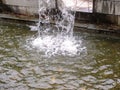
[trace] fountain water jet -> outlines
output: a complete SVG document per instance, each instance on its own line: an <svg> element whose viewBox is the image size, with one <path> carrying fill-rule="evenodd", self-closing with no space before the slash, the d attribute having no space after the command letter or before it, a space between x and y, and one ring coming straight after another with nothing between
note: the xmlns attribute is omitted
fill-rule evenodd
<svg viewBox="0 0 120 90"><path fill-rule="evenodd" d="M85 51L85 47L82 47L81 42L81 40L76 40L76 39L73 35L74 22L75 16L75 12L72 7L67 8L61 0L57 1L60 2L59 7L55 8L56 5L51 0L39 0L39 17L38 30L38 34L37 38L36 38L32 41L32 45L35 49L36 47L38 51L43 52L44 52L47 57L58 55L71 56L79 55L84 49ZM54 22L54 24L50 24L53 22ZM54 13L52 12L55 11Z"/></svg>

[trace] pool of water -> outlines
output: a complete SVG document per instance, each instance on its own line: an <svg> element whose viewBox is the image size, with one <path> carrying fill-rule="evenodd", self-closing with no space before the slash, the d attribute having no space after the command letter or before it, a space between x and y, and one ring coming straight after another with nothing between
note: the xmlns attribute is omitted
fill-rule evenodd
<svg viewBox="0 0 120 90"><path fill-rule="evenodd" d="M30 29L25 25L16 23L12 23L0 22L0 90L120 90L120 37L110 36L112 35L106 35L94 34L82 32L74 32L74 36L77 40L81 40L82 41L81 45L87 48L86 49L86 50L78 55L74 56L56 55L57 56L45 57L42 55L44 54L37 51L37 50L32 48L28 44L29 39L35 35L36 35L36 32L30 31Z"/></svg>

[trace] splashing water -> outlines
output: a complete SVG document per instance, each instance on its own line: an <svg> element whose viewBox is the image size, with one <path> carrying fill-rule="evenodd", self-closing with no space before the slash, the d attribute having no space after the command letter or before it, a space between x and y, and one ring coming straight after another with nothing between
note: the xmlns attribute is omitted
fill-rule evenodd
<svg viewBox="0 0 120 90"><path fill-rule="evenodd" d="M87 48L81 46L82 42L81 40L76 40L76 39L73 35L74 22L75 16L75 12L71 9L73 8L67 8L61 0L57 0L58 3L59 1L59 7L57 7L55 4L55 0L53 3L53 0L39 0L39 15L38 32L38 36L33 40L32 41L32 45L35 49L36 47L38 51L43 52L48 57L54 56L56 55L73 56L79 55L79 54ZM55 24L50 24L52 22ZM54 7L56 6L56 8Z"/></svg>
<svg viewBox="0 0 120 90"><path fill-rule="evenodd" d="M45 55L50 57L51 56L60 55L64 55L73 56L77 55L81 53L81 51L85 50L86 48L81 46L81 41L76 41L75 38L71 37L61 36L57 35L59 36L54 36L50 35L52 36L46 36L42 38L43 37L39 37L35 39L32 43L33 46L39 50L45 52ZM81 50L79 49L80 47L81 49Z"/></svg>

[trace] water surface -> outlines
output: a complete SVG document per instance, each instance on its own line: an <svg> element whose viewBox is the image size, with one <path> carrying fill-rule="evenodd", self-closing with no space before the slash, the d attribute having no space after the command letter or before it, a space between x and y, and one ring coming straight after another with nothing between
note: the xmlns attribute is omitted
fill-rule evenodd
<svg viewBox="0 0 120 90"><path fill-rule="evenodd" d="M43 52L39 52L35 49L28 45L29 39L36 35L36 32L32 32L26 25L16 23L12 23L0 22L0 90L54 90L106 90L119 90L120 88L120 37L117 37L109 35L104 35L94 34L79 32L74 32L74 35L77 40L81 40L82 41L81 45L86 48L86 50L78 55L72 56L59 55L48 57L44 57L44 53Z"/></svg>

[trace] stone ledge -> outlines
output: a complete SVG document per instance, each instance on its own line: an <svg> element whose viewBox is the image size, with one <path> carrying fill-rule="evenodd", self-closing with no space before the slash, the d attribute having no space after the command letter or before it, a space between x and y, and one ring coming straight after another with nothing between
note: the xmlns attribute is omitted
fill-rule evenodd
<svg viewBox="0 0 120 90"><path fill-rule="evenodd" d="M95 32L106 34L108 33L111 34L116 34L120 36L120 26L113 25L111 24L112 25L108 24L97 24L85 22L77 22L76 20L75 25L75 27L79 29L79 31L82 31ZM21 22L37 23L38 22L38 18L33 17L21 16L22 17L18 16L20 17L14 15L6 14L0 14L0 18L5 20L9 20L14 21L14 20L19 22L23 21ZM55 24L53 22L50 23Z"/></svg>

